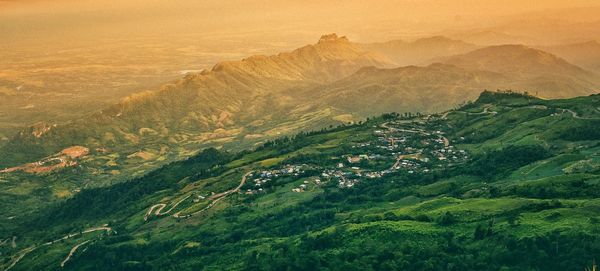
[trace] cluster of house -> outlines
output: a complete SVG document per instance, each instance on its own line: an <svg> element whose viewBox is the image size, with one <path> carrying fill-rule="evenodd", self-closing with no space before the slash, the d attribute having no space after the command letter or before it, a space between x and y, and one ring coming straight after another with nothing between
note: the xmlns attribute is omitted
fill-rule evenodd
<svg viewBox="0 0 600 271"><path fill-rule="evenodd" d="M341 168L335 169L329 169L325 170L320 174L323 178L328 180L337 179L339 188L348 188L352 187L359 181L358 179L361 175L358 168L354 167L353 171L348 171Z"/></svg>
<svg viewBox="0 0 600 271"><path fill-rule="evenodd" d="M428 128L419 126L426 123L412 123L408 124L394 123L388 123L386 127L374 131L377 140L355 144L351 148L358 149L365 149L364 154L346 156L347 168L341 161L337 165L337 170L324 171L322 176L328 178L334 178L338 180L339 187L352 188L360 179L376 179L395 172L402 171L409 174L420 173L428 174L435 165L440 167L452 163L457 163L468 160L468 156L466 150L457 150L444 135L442 131L427 132ZM393 166L384 170L376 171L363 170L356 166L364 160L373 160L375 159L388 159L394 161ZM374 148L379 150L377 154L371 154ZM385 151L382 155L381 150Z"/></svg>
<svg viewBox="0 0 600 271"><path fill-rule="evenodd" d="M456 149L444 135L442 131L432 129L426 121L421 123L389 123L374 131L374 139L365 142L353 143L352 148L352 154L332 157L332 165L285 165L279 169L265 170L253 175L254 189L249 189L248 193L262 192L263 186L275 178L285 176L299 176L308 169L320 171L319 176L311 177L292 189L293 192L302 193L314 184L318 186L329 181L336 181L339 188L351 188L361 181L380 178L386 175L401 172L409 174L429 174L434 167L442 167L446 165L459 163L468 160L468 153L464 150ZM379 165L386 164L379 161L388 161L394 165L381 170L373 170L365 167L365 162Z"/></svg>
<svg viewBox="0 0 600 271"><path fill-rule="evenodd" d="M300 193L306 191L310 183L308 180L304 180L302 184L301 184L297 187L292 189L292 192L295 192ZM314 185L319 186L322 184L321 180L317 178L312 180L314 184Z"/></svg>
<svg viewBox="0 0 600 271"><path fill-rule="evenodd" d="M420 163L414 160L410 160L402 159L404 160L399 160L398 162L393 169L396 170L406 170L409 174L413 174L416 170L420 168ZM425 162L428 161L428 158L421 158L420 162L421 161ZM429 169L425 168L421 170L425 173L429 172Z"/></svg>
<svg viewBox="0 0 600 271"><path fill-rule="evenodd" d="M275 178L286 176L298 176L303 173L310 167L306 164L296 165L292 165L288 164L279 169L265 170L250 175L250 183L253 183L253 187L246 190L245 194L252 194L264 192L262 186L263 186L270 182Z"/></svg>
<svg viewBox="0 0 600 271"><path fill-rule="evenodd" d="M456 150L455 151L454 146L450 146L435 150L431 152L434 157L441 161L456 162L460 162L468 159L469 157L465 150Z"/></svg>
<svg viewBox="0 0 600 271"><path fill-rule="evenodd" d="M272 178L276 178L282 176L297 176L302 173L304 173L305 169L309 166L305 164L297 165L289 165L289 164L279 169L265 170L259 172L252 176L256 177L253 180L258 187L263 183L269 182Z"/></svg>

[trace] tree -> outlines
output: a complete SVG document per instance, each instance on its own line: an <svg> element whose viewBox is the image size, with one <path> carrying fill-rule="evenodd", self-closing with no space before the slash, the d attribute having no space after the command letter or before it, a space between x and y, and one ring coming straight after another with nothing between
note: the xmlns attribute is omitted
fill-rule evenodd
<svg viewBox="0 0 600 271"><path fill-rule="evenodd" d="M456 219L454 215L448 211L445 214L440 217L439 217L438 221L437 221L439 225L446 226L453 224L456 222Z"/></svg>
<svg viewBox="0 0 600 271"><path fill-rule="evenodd" d="M495 186L491 186L489 190L490 197L495 198L499 197L501 193L500 189L499 188Z"/></svg>
<svg viewBox="0 0 600 271"><path fill-rule="evenodd" d="M387 212L383 214L385 215L383 216L385 220L394 221L398 221L399 219L399 218L395 213L391 212Z"/></svg>
<svg viewBox="0 0 600 271"><path fill-rule="evenodd" d="M474 235L474 239L476 240L480 240L484 239L486 235L486 231L485 231L483 226L480 224L478 224L475 230Z"/></svg>
<svg viewBox="0 0 600 271"><path fill-rule="evenodd" d="M513 214L509 214L507 218L507 221L509 225L514 226L518 225L520 215L515 213L511 213Z"/></svg>
<svg viewBox="0 0 600 271"><path fill-rule="evenodd" d="M494 220L493 219L489 221L491 222L489 222L487 231L486 236L489 237L493 235L493 230Z"/></svg>

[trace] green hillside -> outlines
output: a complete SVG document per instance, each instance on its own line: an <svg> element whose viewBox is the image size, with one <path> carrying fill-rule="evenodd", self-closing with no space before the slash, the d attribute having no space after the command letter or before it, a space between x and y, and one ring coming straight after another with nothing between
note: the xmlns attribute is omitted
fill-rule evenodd
<svg viewBox="0 0 600 271"><path fill-rule="evenodd" d="M337 122L330 119L336 116L336 110L317 108L298 108L298 104L308 101L312 96L297 96L297 92L341 79L366 66L386 67L390 65L384 57L364 50L357 45L349 42L347 38L333 34L322 36L318 43L305 46L292 51L270 56L253 56L237 61L218 62L212 69L193 74L189 74L180 79L149 91L133 94L102 110L68 122L41 124L30 127L10 136L0 149L0 168L9 167L32 162L74 145L81 145L93 149L103 149L107 153L124 157L142 151L148 154L142 163L155 167L170 161L186 158L195 150L212 146L221 146L228 143L241 144L247 147L261 140L272 138L276 135L294 133L302 130ZM117 170L126 170L131 174L131 169L143 166L130 159L126 161L115 161ZM103 171L102 164L107 161L98 157L103 153L92 152L89 166ZM122 166L123 162L134 164Z"/></svg>
<svg viewBox="0 0 600 271"><path fill-rule="evenodd" d="M84 178L94 182L80 182L73 190L88 186L100 186L123 180L127 177L138 177L160 166L192 156L197 150L212 147L236 151L251 148L278 137L364 119L390 111L413 112L437 112L447 110L476 97L482 89L515 89L526 90L546 98L564 98L597 93L598 82L595 75L551 54L523 46L493 46L470 51L470 45L440 37L422 40L402 46L393 43L383 52L351 42L345 37L330 34L322 36L317 43L305 46L292 51L269 56L253 56L237 61L220 62L211 69L192 74L149 91L133 94L108 107L77 119L52 123L38 123L13 134L0 135L0 170L38 162L67 148L81 146L90 149L89 154L81 162ZM389 59L396 55L414 55L422 49L422 55L439 55L430 51L439 51L444 64L437 63L422 67L395 67Z"/></svg>
<svg viewBox="0 0 600 271"><path fill-rule="evenodd" d="M30 199L14 190L25 188L14 186L0 195L7 204L19 202L18 213L0 219L0 266L5 270L92 270L471 270L581 270L592 265L592 261L600 255L600 136L600 95L560 100L546 100L511 92L483 92L476 101L447 112L430 115L389 113L354 125L342 126L273 140L251 150L234 153L208 148L186 160L170 163L141 177L106 187L85 189L63 200L44 203L45 189Z"/></svg>

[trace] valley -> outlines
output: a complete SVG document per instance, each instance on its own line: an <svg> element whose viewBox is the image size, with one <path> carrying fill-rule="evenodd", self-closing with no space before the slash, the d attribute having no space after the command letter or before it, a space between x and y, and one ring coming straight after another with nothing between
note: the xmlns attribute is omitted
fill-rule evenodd
<svg viewBox="0 0 600 271"><path fill-rule="evenodd" d="M251 150L236 154L207 149L188 160L172 163L139 179L107 187L84 190L68 200L21 218L19 245L13 253L35 245L38 235L61 237L78 225L109 224L117 232L85 244L86 249L71 255L72 248L89 240L81 240L73 244L57 244L61 249L29 251L11 270L34 266L58 267L67 256L64 269L83 269L92 265L121 269L160 269L174 264L182 268L278 269L285 265L300 269L317 264L324 268L347 269L351 261L336 267L329 264L360 252L357 260L366 267L428 269L425 262L408 260L426 255L436 262L449 262L461 269L474 269L498 252L508 257L501 265L513 268L524 268L545 261L549 270L569 269L573 266L586 266L598 250L595 222L598 218L599 152L597 127L600 116L598 95L559 100L547 100L513 92L483 92L478 99L455 110L433 114L385 114L364 122L272 140ZM409 241L410 251L398 246L398 252L370 246L368 239L396 246L388 241L401 237ZM532 253L527 261L509 250L509 246L526 247ZM125 261L116 262L107 256L113 253ZM429 254L428 249L445 250L444 254ZM558 254L553 242L557 237L561 242ZM47 225L42 233L33 225ZM472 261L460 257L465 254L473 255ZM373 257L385 257L383 261L372 261ZM586 250L577 250L583 240Z"/></svg>
<svg viewBox="0 0 600 271"><path fill-rule="evenodd" d="M452 271L475 270L555 271L572 270L597 271L600 249L600 6L597 0L502 1L480 0L279 1L43 0L0 0L0 271L43 270L315 270L334 271L387 270Z"/></svg>
<svg viewBox="0 0 600 271"><path fill-rule="evenodd" d="M571 97L593 93L597 90L598 81L594 74L546 52L520 45L488 46L461 54L438 59L442 62L422 67L412 66L395 68L392 59L397 52L411 53L401 46L378 51L367 51L364 44L357 44L342 36L324 34L317 43L299 48L291 52L268 56L252 56L239 61L227 61L216 64L212 69L188 74L183 78L154 90L128 96L120 102L88 116L57 124L38 124L22 130L0 147L0 166L7 170L26 166L67 148L81 146L89 149L90 153L79 164L78 172L94 182L79 183L70 190L91 186L101 186L135 177L162 165L188 157L199 149L213 147L237 151L252 147L274 138L293 134L299 131L316 130L333 125L363 120L369 116L396 111L430 113L447 110L474 98L483 89L524 89L533 94L546 98ZM436 44L440 37L408 45ZM473 47L460 51L451 50L448 54L463 52Z"/></svg>
<svg viewBox="0 0 600 271"><path fill-rule="evenodd" d="M398 110L402 117L408 112L423 116L445 111L438 120L448 122L451 115L464 114L464 118L494 116L501 112L490 103L482 107L480 111L446 111L465 104L476 97L481 90L503 88L526 89L531 93L546 98L583 95L595 92L592 73L545 52L523 46L490 46L441 60L446 62L421 67L413 66L394 68L391 53L371 52L341 36L331 34L322 36L318 43L274 56L256 56L237 61L219 63L210 70L188 74L183 78L156 90L130 96L120 102L90 116L54 125L38 124L21 131L0 148L0 184L3 216L0 223L6 232L20 229L19 222L36 216L37 210L63 203L90 189L109 187L135 179L146 179L150 172L194 157L206 149L213 148L225 153L238 153L257 148L269 142L303 131L314 131L363 122L370 117ZM349 162L340 156L337 161L344 168L329 168L312 165L303 170L327 175L331 180L321 176L318 181L353 187L364 177L379 179L410 169L413 176L432 175L436 168L468 162L471 154L467 148L456 149L457 155L447 156L447 149L432 150L434 146L446 148L461 143L450 137L439 127L416 124L403 126L392 121L379 125L383 138L394 138L391 146L379 146L383 139L368 144L381 148L358 147L373 152L355 153L348 158L359 162ZM140 216L144 222L167 217L178 219L202 217L212 212L237 195L236 184L209 191L220 197L191 188L186 193L158 198ZM569 114L578 121L594 121L598 106L581 109L561 108L560 115ZM238 189L244 193L263 195L264 180L253 179ZM413 136L424 142L405 150L395 150L401 140L415 140ZM313 186L315 178L288 189L306 192L300 185L317 189L322 186ZM244 180L240 172L231 172L226 182ZM286 161L287 157L273 157L263 163L267 165ZM249 167L237 169L246 172L261 172L265 169ZM535 104L531 109L542 111L550 110L548 106ZM362 163L374 163L375 169L364 170ZM576 168L590 166L584 162ZM493 57L498 50L501 57ZM381 151L392 147L389 153Z"/></svg>

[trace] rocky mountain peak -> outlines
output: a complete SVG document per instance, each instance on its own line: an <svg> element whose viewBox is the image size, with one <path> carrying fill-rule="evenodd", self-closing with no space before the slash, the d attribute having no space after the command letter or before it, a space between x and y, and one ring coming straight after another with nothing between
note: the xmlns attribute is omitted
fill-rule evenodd
<svg viewBox="0 0 600 271"><path fill-rule="evenodd" d="M321 36L318 43L335 42L349 42L348 38L345 36L339 36L335 33L330 33L332 34L326 34Z"/></svg>

